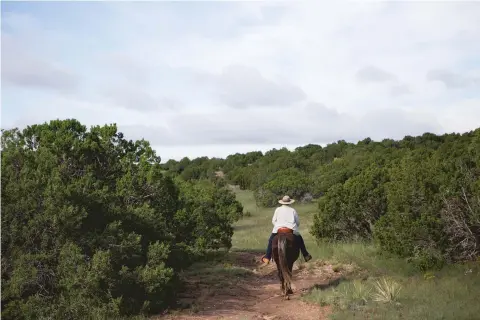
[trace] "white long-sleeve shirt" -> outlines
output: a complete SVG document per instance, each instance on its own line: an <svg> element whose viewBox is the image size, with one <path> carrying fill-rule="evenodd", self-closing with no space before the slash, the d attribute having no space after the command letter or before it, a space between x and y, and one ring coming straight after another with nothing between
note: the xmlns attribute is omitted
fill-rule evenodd
<svg viewBox="0 0 480 320"><path fill-rule="evenodd" d="M298 234L298 228L300 224L298 214L295 209L287 205L283 205L276 208L272 220L273 228L272 233L277 233L279 228L286 227L292 229L295 234Z"/></svg>

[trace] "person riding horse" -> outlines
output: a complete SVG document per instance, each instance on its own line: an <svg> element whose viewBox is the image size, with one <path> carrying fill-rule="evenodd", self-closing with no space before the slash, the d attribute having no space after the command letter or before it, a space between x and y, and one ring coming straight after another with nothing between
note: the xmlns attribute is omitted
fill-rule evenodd
<svg viewBox="0 0 480 320"><path fill-rule="evenodd" d="M268 241L267 252L262 258L262 262L266 265L270 262L272 254L272 239L277 235L279 228L287 228L292 230L295 237L296 243L298 247L299 247L306 262L312 259L312 257L308 252L305 245L303 238L298 230L300 223L299 219L298 214L295 209L289 206L295 202L295 200L290 198L287 194L282 199L278 201L282 206L276 208L272 219L272 223L274 226L272 232Z"/></svg>

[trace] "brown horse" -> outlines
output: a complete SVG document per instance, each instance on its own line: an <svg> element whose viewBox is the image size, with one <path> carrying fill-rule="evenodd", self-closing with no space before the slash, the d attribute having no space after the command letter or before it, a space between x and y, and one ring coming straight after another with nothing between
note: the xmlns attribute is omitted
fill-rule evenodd
<svg viewBox="0 0 480 320"><path fill-rule="evenodd" d="M299 249L296 243L294 234L291 229L285 228L280 228L277 234L272 241L272 249L273 257L277 267L278 275L281 285L281 289L285 299L289 300L289 294L293 293L291 288L293 264L299 258Z"/></svg>

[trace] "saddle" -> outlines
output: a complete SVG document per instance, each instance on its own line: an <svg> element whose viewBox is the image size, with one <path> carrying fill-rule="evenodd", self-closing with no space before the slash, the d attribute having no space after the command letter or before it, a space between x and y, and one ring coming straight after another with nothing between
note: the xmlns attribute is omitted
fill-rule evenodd
<svg viewBox="0 0 480 320"><path fill-rule="evenodd" d="M279 228L277 232L278 233L293 233L293 230L289 228L283 227L281 228Z"/></svg>

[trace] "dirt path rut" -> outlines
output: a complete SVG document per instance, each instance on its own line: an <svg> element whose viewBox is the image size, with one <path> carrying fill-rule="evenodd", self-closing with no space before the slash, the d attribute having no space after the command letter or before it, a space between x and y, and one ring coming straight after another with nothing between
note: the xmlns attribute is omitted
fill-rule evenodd
<svg viewBox="0 0 480 320"><path fill-rule="evenodd" d="M154 317L153 319L178 320L206 320L215 319L256 320L260 319L267 320L311 320L326 319L330 312L330 308L304 302L299 298L313 288L325 288L337 284L342 277L342 272L335 272L331 265L318 261L306 263L296 263L294 267L293 288L294 293L288 301L283 300L274 262L265 268L259 269L259 254L251 252L231 252L232 262L226 266L231 272L225 274L214 270L208 275L202 274L192 275L187 278L187 289L181 299L192 306L186 310L173 312L166 315Z"/></svg>

